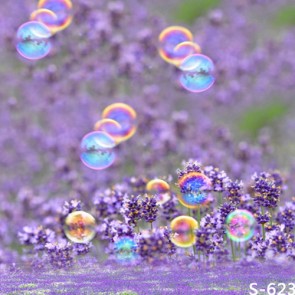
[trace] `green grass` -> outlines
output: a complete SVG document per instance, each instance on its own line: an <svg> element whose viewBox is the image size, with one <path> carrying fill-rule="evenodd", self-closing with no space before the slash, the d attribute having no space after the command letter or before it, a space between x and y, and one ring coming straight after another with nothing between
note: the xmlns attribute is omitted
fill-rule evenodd
<svg viewBox="0 0 295 295"><path fill-rule="evenodd" d="M282 27L286 27L295 26L295 5L286 5L279 9L275 14L272 20L272 24L276 27L280 28Z"/></svg>
<svg viewBox="0 0 295 295"><path fill-rule="evenodd" d="M198 17L206 15L208 11L218 6L221 2L220 0L183 0L185 1L180 1L180 4L175 8L175 12L173 13L173 17L175 21L184 22L182 23L192 24Z"/></svg>
<svg viewBox="0 0 295 295"><path fill-rule="evenodd" d="M248 134L253 137L257 136L258 133L261 128L274 124L277 121L282 119L288 112L289 106L283 102L277 100L273 100L265 104L256 106L252 106L243 113L240 118L238 124L239 130L243 132Z"/></svg>

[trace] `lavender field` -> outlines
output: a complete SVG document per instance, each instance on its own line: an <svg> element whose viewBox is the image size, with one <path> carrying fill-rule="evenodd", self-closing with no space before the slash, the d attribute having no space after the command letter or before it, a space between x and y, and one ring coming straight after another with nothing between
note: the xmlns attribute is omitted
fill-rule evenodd
<svg viewBox="0 0 295 295"><path fill-rule="evenodd" d="M0 26L0 152L0 294L212 294L295 294L295 100L295 4L293 0L160 0L156 1L138 0L117 1L109 0L32 0L16 1L2 0ZM255 282L257 291L249 287Z"/></svg>

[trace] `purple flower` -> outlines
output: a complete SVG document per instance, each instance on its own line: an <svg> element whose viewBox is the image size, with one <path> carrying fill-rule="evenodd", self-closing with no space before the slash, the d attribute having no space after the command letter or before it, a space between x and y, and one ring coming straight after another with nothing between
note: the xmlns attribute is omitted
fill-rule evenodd
<svg viewBox="0 0 295 295"><path fill-rule="evenodd" d="M263 172L258 175L259 174L254 174L252 177L254 184L252 187L253 191L253 196L255 204L256 204L263 207L270 208L275 208L277 205L282 192L282 182L278 181L278 177L276 173L274 177L273 175L265 172Z"/></svg>
<svg viewBox="0 0 295 295"><path fill-rule="evenodd" d="M144 198L142 202L142 215L143 219L147 222L152 223L156 220L158 211L158 207L156 198L155 196L151 196L146 194L145 196L144 194Z"/></svg>

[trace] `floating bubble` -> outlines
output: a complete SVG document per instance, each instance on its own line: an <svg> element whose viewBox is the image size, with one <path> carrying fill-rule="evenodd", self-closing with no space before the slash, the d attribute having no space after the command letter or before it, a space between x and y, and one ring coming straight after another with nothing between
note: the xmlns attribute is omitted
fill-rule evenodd
<svg viewBox="0 0 295 295"><path fill-rule="evenodd" d="M170 226L172 231L171 240L176 246L185 248L188 247L192 246L196 242L196 238L195 231L198 227L198 223L194 218L187 216L179 216L174 219L171 222Z"/></svg>
<svg viewBox="0 0 295 295"><path fill-rule="evenodd" d="M116 144L114 140L111 136L104 132L99 131L95 131L87 134L82 139L80 147L81 147L81 152L80 157L82 162L88 167L95 170L101 170L107 168L113 164L115 160L115 153L113 149Z"/></svg>
<svg viewBox="0 0 295 295"><path fill-rule="evenodd" d="M17 32L17 41L16 48L19 54L26 59L35 60L41 59L48 55L52 47L49 40L51 33L47 27L41 23L34 21L30 21L20 26Z"/></svg>
<svg viewBox="0 0 295 295"><path fill-rule="evenodd" d="M130 237L120 237L114 244L114 251L117 261L122 264L128 264L132 263L137 260L138 256L137 252L136 254L137 249L137 245L135 241Z"/></svg>
<svg viewBox="0 0 295 295"><path fill-rule="evenodd" d="M179 43L179 44L175 46L174 51L177 56L178 57L174 59L174 64L177 66L179 66L185 58L186 58L191 55L196 54L200 54L201 52L201 47L197 44L193 42L189 41L184 41L186 42Z"/></svg>
<svg viewBox="0 0 295 295"><path fill-rule="evenodd" d="M119 143L120 142L122 137L121 132L122 134L122 128L120 124L116 121L112 119L103 119L96 122L94 128L95 131L102 131L109 134L116 142L117 143Z"/></svg>
<svg viewBox="0 0 295 295"><path fill-rule="evenodd" d="M250 211L237 209L229 214L228 215L226 219L226 233L229 238L234 241L239 242L243 242L248 240L251 239L254 234L255 226L256 222L254 216L249 212Z"/></svg>
<svg viewBox="0 0 295 295"><path fill-rule="evenodd" d="M204 55L200 54L194 54L189 56L183 60L179 67L182 71L179 78L179 81L182 87L191 92L197 93L205 91L209 89L213 85L215 81L214 72L214 65L212 60L208 57Z"/></svg>
<svg viewBox="0 0 295 295"><path fill-rule="evenodd" d="M190 208L196 208L200 205L206 204L208 197L208 192L211 188L211 182L209 178L205 174L193 171L183 175L178 181L179 187L180 187L181 195L178 195L178 199L183 206Z"/></svg>
<svg viewBox="0 0 295 295"><path fill-rule="evenodd" d="M121 125L121 129L117 138L122 142L132 137L136 131L136 117L137 115L134 109L128 105L123 103L115 103L110 105L103 111L102 116L103 119L111 119L116 121Z"/></svg>
<svg viewBox="0 0 295 295"><path fill-rule="evenodd" d="M30 20L39 22L46 26L50 31L52 33L56 32L56 28L57 16L53 11L46 9L38 9L31 13Z"/></svg>
<svg viewBox="0 0 295 295"><path fill-rule="evenodd" d="M159 179L154 179L150 181L149 181L146 186L146 190L148 193L156 196L157 204L163 204L170 200L170 187L168 183L163 180Z"/></svg>
<svg viewBox="0 0 295 295"><path fill-rule="evenodd" d="M56 16L57 17L55 22L52 26L52 30L55 32L63 30L69 26L71 24L72 20L72 2L69 0L40 0L38 4L38 9L44 9L51 10Z"/></svg>
<svg viewBox="0 0 295 295"><path fill-rule="evenodd" d="M74 211L67 216L65 220L64 226L64 230L66 237L70 240L75 243L87 243L91 241L94 237L96 233L96 223L94 217L90 214L86 212L82 211Z"/></svg>
<svg viewBox="0 0 295 295"><path fill-rule="evenodd" d="M180 64L179 63L183 58L183 54L184 50L175 50L175 47L180 44L184 42L189 41L191 42L193 40L193 36L191 32L187 29L183 27L179 26L172 26L165 29L160 33L159 38L159 54L162 59L169 63L176 65Z"/></svg>

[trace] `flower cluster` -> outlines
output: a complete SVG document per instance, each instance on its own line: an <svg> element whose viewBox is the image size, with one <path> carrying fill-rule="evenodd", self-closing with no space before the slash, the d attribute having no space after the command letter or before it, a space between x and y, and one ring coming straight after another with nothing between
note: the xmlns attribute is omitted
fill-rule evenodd
<svg viewBox="0 0 295 295"><path fill-rule="evenodd" d="M282 193L282 181L278 174L274 174L266 173L263 172L258 175L259 174L254 174L252 178L254 182L254 185L252 186L253 192L254 203L260 206L268 208L273 208L277 207L279 200L280 197Z"/></svg>

